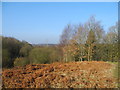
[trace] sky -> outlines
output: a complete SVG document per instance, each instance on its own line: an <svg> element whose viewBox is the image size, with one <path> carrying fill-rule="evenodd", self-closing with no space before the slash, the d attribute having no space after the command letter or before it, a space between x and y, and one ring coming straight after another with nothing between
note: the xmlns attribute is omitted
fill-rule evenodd
<svg viewBox="0 0 120 90"><path fill-rule="evenodd" d="M119 2L119 0L1 0L4 2Z"/></svg>
<svg viewBox="0 0 120 90"><path fill-rule="evenodd" d="M2 3L0 1L0 35L2 35Z"/></svg>
<svg viewBox="0 0 120 90"><path fill-rule="evenodd" d="M47 44L45 43L55 44L59 43L59 38L65 26L70 23L70 24L74 24L85 23L92 15L96 16L96 20L101 21L101 23L106 31L107 31L109 27L115 24L118 19L118 3L116 2L72 2L3 2L2 5L2 35L5 36L9 37L13 37L19 40L24 40L32 44Z"/></svg>

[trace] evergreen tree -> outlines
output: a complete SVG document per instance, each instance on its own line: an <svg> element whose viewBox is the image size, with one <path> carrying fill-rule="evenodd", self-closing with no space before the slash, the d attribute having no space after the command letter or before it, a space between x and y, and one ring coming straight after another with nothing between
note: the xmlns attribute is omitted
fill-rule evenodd
<svg viewBox="0 0 120 90"><path fill-rule="evenodd" d="M88 37L86 43L86 47L87 57L88 61L90 61L94 59L95 55L95 51L96 45L95 46L96 39L94 31L91 29L89 32Z"/></svg>

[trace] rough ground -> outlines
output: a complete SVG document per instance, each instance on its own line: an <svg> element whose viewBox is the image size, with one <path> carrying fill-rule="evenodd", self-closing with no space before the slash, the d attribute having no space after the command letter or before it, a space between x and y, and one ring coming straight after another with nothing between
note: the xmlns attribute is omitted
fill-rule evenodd
<svg viewBox="0 0 120 90"><path fill-rule="evenodd" d="M63 63L43 64L29 65L22 67L15 67L11 69L7 69L3 70L2 75L3 83L3 87L8 88L116 88L116 79L112 76L113 72L114 65L112 64L100 61L93 61L87 62L89 61L85 61L81 62L77 62Z"/></svg>

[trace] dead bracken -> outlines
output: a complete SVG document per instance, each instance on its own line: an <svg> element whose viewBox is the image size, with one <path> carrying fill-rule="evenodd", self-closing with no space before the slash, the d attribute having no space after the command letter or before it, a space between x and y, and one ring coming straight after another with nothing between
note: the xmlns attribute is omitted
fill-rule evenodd
<svg viewBox="0 0 120 90"><path fill-rule="evenodd" d="M15 67L11 69L4 69L2 73L3 85L4 88L116 88L116 78L113 77L111 71L110 73L110 69L114 66L113 65L102 61L84 61L82 62L77 62L61 63L45 64L27 65L23 67Z"/></svg>

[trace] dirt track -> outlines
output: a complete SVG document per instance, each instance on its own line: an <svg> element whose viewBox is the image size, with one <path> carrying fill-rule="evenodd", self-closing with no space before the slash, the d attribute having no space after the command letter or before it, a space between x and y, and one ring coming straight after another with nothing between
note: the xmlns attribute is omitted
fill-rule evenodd
<svg viewBox="0 0 120 90"><path fill-rule="evenodd" d="M116 80L112 75L112 71L113 65L105 62L99 61L100 62L95 61L87 62L89 61L86 61L82 62L78 62L62 63L44 64L29 65L22 67L16 67L12 69L5 69L2 73L3 83L3 87L10 88L113 88L117 87L116 84Z"/></svg>

